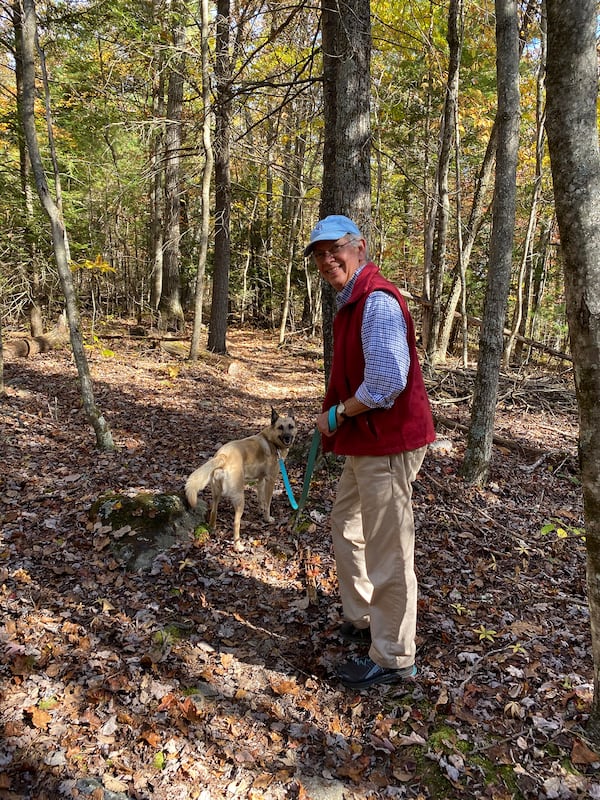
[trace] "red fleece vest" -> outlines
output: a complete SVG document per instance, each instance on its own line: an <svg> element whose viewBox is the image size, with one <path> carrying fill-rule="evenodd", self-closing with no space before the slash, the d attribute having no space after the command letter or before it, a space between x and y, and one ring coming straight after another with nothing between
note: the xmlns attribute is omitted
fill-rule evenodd
<svg viewBox="0 0 600 800"><path fill-rule="evenodd" d="M377 290L389 292L398 301L406 322L410 361L407 384L390 409L374 409L345 420L332 437L322 437L323 450L342 455L385 455L414 450L434 441L435 433L432 415L418 358L413 323L407 304L397 288L382 276L377 266L369 261L357 278L349 301L338 311L334 321L334 349L331 374L323 406L323 411L353 396L363 380L365 365L361 339L361 327L365 302L370 293Z"/></svg>

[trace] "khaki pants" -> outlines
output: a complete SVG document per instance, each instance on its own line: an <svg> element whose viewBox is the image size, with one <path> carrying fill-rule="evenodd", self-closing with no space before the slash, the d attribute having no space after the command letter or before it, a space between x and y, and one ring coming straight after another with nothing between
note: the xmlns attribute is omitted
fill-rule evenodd
<svg viewBox="0 0 600 800"><path fill-rule="evenodd" d="M358 628L371 627L372 644L368 654L374 662L385 668L402 668L414 664L417 608L417 583L414 567L414 522L412 506L412 485L422 464L426 451L425 447L416 450L387 456L346 456L331 517L332 531L338 578L344 617Z"/></svg>

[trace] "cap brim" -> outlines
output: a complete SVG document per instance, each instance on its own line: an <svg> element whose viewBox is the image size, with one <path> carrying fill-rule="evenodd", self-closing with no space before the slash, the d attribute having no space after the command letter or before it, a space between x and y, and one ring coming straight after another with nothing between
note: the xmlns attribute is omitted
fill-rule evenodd
<svg viewBox="0 0 600 800"><path fill-rule="evenodd" d="M349 231L345 230L332 231L328 231L318 236L304 249L304 256L307 257L311 254L314 247L319 241L336 241L346 235L356 235Z"/></svg>

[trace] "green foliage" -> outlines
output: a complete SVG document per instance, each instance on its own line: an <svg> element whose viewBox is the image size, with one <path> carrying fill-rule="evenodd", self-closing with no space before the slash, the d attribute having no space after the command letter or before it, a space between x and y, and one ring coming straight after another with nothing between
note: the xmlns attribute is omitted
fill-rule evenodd
<svg viewBox="0 0 600 800"><path fill-rule="evenodd" d="M63 210L81 304L98 315L149 308L154 264L150 233L154 182L163 157L152 158L164 132L166 85L174 53L171 19L160 4L119 0L109 4L62 1L40 13L40 38L48 67L54 135L62 188ZM301 249L317 216L321 190L323 130L319 17L316 7L269 5L256 1L232 4L231 218L230 302L232 318L260 325L277 326L287 290L286 275L290 270L292 323L301 327L308 282L314 294L317 277L305 272ZM436 168L440 118L445 97L448 53L446 5L417 0L372 0L372 101L373 223L371 250L388 276L418 293L422 287L424 230ZM37 201L25 210L20 174L14 71L8 28L6 51L0 63L5 90L0 98L0 212L5 233L0 260L0 286L10 281L5 303L21 311L33 277L47 299L59 293L46 220ZM464 228L496 110L494 6L489 0L466 5L460 81L461 186L451 174L450 196L460 188ZM184 305L191 310L199 254L198 223L202 209L200 187L204 156L200 127L207 112L201 100L200 37L196 7L190 7L186 28L181 167L181 273ZM522 136L515 264L524 238L535 171L535 80L540 52L531 46L522 61ZM539 282L544 291L536 311L537 337L566 341L562 277L553 261ZM467 277L469 314L480 315L487 272L489 214L475 244ZM455 233L448 240L448 264L454 265L458 253ZM209 286L213 265L212 238L205 267ZM37 106L41 145L46 139L42 107ZM544 198L551 196L550 176L545 160ZM47 145L42 151L51 187L51 164ZM545 200L540 216L552 220L552 205ZM210 45L214 52L214 16L210 23ZM454 205L450 225L456 230Z"/></svg>
<svg viewBox="0 0 600 800"><path fill-rule="evenodd" d="M210 532L209 528L205 525L198 525L194 530L193 534L194 538L198 544L203 544L208 541L210 536Z"/></svg>
<svg viewBox="0 0 600 800"><path fill-rule="evenodd" d="M546 536L550 534L555 534L558 540L565 539L578 539L585 543L585 529L576 527L565 523L559 520L552 520L545 524L542 528L540 532L542 536Z"/></svg>

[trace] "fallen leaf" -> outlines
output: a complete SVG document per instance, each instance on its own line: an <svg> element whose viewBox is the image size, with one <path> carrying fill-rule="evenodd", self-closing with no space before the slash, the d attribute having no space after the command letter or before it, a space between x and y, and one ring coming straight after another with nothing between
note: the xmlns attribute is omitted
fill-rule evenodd
<svg viewBox="0 0 600 800"><path fill-rule="evenodd" d="M45 729L52 719L52 715L36 706L32 706L24 710L31 715L31 719L34 726L39 729Z"/></svg>
<svg viewBox="0 0 600 800"><path fill-rule="evenodd" d="M279 681L275 680L270 680L269 685L276 695L296 695L299 693L300 689L295 680L288 680L284 679Z"/></svg>
<svg viewBox="0 0 600 800"><path fill-rule="evenodd" d="M576 764L589 764L600 763L600 755L595 751L589 748L585 743L578 739L575 739L571 753L571 760Z"/></svg>

